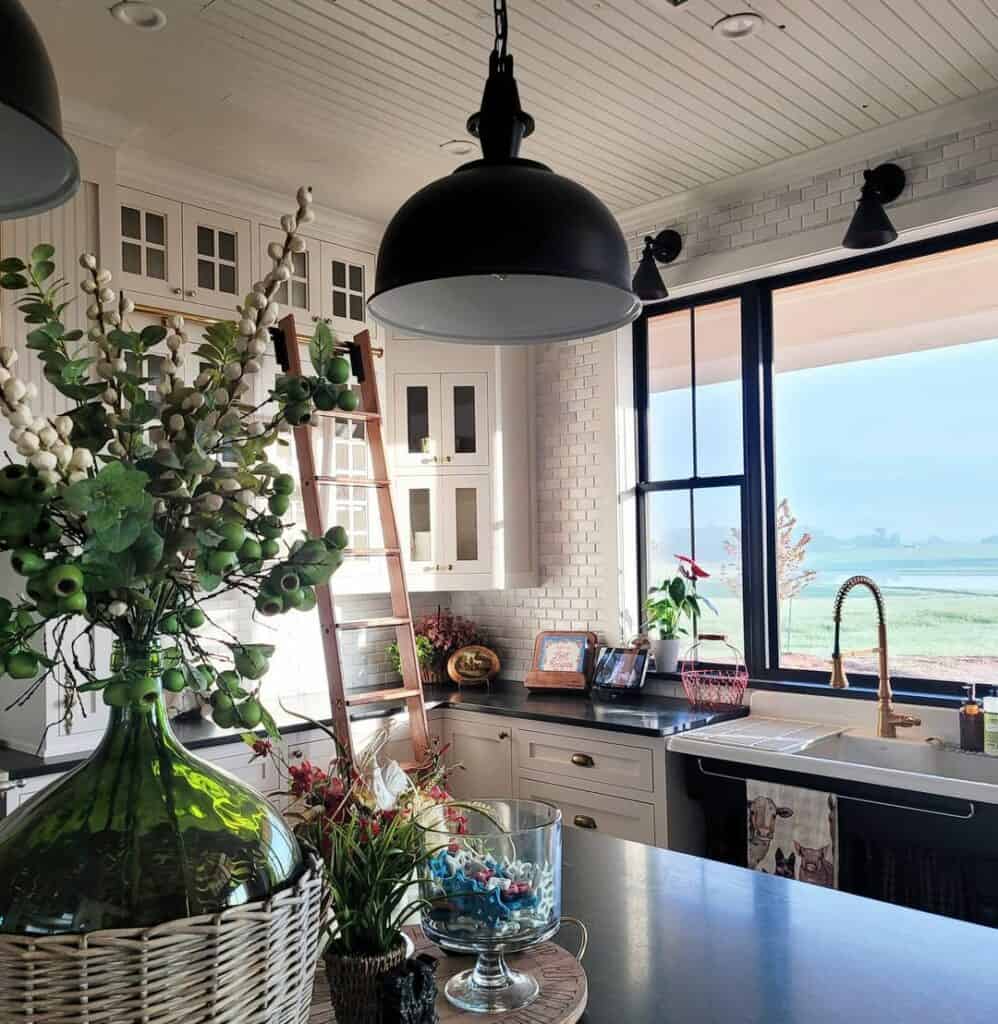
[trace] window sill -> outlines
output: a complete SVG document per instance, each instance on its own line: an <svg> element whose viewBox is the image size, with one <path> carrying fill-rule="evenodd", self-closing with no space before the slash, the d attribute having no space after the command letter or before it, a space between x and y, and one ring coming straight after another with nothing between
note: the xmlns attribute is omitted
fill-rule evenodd
<svg viewBox="0 0 998 1024"><path fill-rule="evenodd" d="M877 697L877 685L852 684L846 689L833 689L825 682L798 680L749 679L749 688L753 689L856 700L876 701ZM958 708L966 698L956 694L942 693L937 694L892 687L894 703L900 703L945 708ZM649 670L646 678L664 683L681 684L680 673L661 673Z"/></svg>

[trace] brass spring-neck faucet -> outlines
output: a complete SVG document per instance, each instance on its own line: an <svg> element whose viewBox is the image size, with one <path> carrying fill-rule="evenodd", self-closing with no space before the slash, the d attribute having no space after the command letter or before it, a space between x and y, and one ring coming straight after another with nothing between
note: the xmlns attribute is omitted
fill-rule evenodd
<svg viewBox="0 0 998 1024"><path fill-rule="evenodd" d="M878 622L878 698L877 737L896 738L896 727L911 727L921 725L921 720L913 716L895 712L892 705L892 694L888 672L888 653L885 606L882 594L877 584L869 577L857 575L849 578L841 586L835 597L833 614L834 636L830 685L836 688L847 688L849 684L842 666L842 656L840 648L840 634L842 609L846 596L857 586L864 586L872 592L876 606Z"/></svg>

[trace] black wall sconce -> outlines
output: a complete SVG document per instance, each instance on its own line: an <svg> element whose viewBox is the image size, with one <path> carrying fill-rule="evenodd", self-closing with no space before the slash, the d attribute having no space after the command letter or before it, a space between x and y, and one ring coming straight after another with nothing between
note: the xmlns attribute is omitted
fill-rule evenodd
<svg viewBox="0 0 998 1024"><path fill-rule="evenodd" d="M632 281L632 290L642 302L653 302L668 298L668 292L657 266L658 263L669 264L678 257L682 249L682 238L676 230L666 229L653 236L645 236L643 252Z"/></svg>
<svg viewBox="0 0 998 1024"><path fill-rule="evenodd" d="M886 213L884 207L898 198L904 187L906 178L903 170L896 164L884 163L871 170L864 170L864 182L857 208L843 239L843 246L853 249L873 248L893 242L897 237L897 232Z"/></svg>

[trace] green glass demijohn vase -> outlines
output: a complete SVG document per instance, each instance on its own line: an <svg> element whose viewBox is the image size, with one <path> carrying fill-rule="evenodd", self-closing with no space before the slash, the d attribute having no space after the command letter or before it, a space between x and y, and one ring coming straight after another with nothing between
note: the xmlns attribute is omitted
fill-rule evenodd
<svg viewBox="0 0 998 1024"><path fill-rule="evenodd" d="M276 809L265 798L224 771L191 754L175 737L167 717L159 681L159 647L154 643L125 648L116 644L111 667L145 681L130 704L113 708L103 741L88 760L0 822L0 933L39 935L140 927L210 913L262 899L294 882L304 869L298 843Z"/></svg>

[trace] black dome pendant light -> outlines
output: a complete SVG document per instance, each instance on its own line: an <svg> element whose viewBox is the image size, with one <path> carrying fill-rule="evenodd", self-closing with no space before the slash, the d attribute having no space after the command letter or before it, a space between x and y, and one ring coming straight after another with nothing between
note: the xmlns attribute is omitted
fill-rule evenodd
<svg viewBox="0 0 998 1024"><path fill-rule="evenodd" d="M62 136L61 112L55 76L41 37L19 0L4 0L0 5L0 220L40 213L68 201L80 186L80 175L77 157Z"/></svg>
<svg viewBox="0 0 998 1024"><path fill-rule="evenodd" d="M540 163L518 157L520 142L534 130L533 119L521 110L511 56L507 52L506 0L494 0L496 35L480 111L469 118L468 131L480 140L484 158L465 164L411 196L389 222L378 255L375 291L368 303L374 319L405 332L446 340L494 344L513 344L566 340L597 334L632 322L640 311L640 303L631 290L628 250L623 234L609 209L591 192Z"/></svg>
<svg viewBox="0 0 998 1024"><path fill-rule="evenodd" d="M669 264L678 257L682 249L682 238L676 230L666 229L653 236L646 236L644 240L644 249L632 281L632 286L635 293L642 302L653 302L662 300L668 297L668 291L657 267L657 263Z"/></svg>
<svg viewBox="0 0 998 1024"><path fill-rule="evenodd" d="M843 246L852 249L862 249L878 247L897 240L897 232L883 207L898 198L904 189L905 177L904 170L894 163L884 163L871 170L864 170L864 182L856 210L843 239Z"/></svg>

